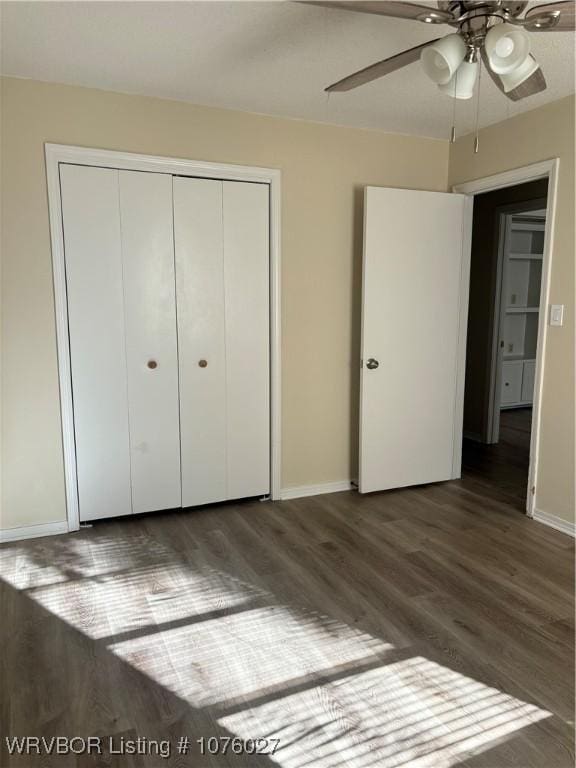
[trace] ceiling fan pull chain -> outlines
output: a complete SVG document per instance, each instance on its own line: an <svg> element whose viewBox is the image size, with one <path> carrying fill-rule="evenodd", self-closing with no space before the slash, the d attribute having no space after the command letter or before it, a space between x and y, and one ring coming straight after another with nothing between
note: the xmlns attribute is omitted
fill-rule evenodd
<svg viewBox="0 0 576 768"><path fill-rule="evenodd" d="M452 124L450 140L450 143L455 143L456 139L456 106L457 98L456 100L458 70L457 70L454 77L454 88L453 105Z"/></svg>
<svg viewBox="0 0 576 768"><path fill-rule="evenodd" d="M474 153L477 154L479 150L479 125L480 103L481 84L482 76L482 68L480 65L478 73L477 93L476 104L475 134L474 147Z"/></svg>

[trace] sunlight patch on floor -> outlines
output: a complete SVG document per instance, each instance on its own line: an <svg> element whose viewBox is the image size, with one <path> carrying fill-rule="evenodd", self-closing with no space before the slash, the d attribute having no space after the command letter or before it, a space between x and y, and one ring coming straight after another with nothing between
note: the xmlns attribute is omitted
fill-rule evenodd
<svg viewBox="0 0 576 768"><path fill-rule="evenodd" d="M160 644L181 682L174 691L195 706L216 706L225 701L240 699L244 701L264 690L274 689L280 696L284 687L294 679L310 679L329 674L335 666L370 662L379 663L376 654L385 654L393 646L319 614L297 614L282 607L270 606L246 611L186 627L165 630L160 633L108 644L115 654L138 667L141 656ZM145 664L141 671L146 672Z"/></svg>
<svg viewBox="0 0 576 768"><path fill-rule="evenodd" d="M219 723L242 738L254 733L255 723L266 724L267 733L282 740L274 759L284 768L302 768L306 766L385 766L389 768L408 765L412 768L447 768L487 749L503 738L550 715L544 711L452 671L421 657L413 657L404 661L387 665L279 698L250 708L250 718L243 712L221 717Z"/></svg>
<svg viewBox="0 0 576 768"><path fill-rule="evenodd" d="M281 739L273 760L284 768L387 767L448 768L485 749L551 714L423 657L310 608L303 595L302 605L285 605L271 592L208 566L198 553L194 562L179 562L172 552L144 537L131 541L102 537L77 544L67 539L65 549L52 555L41 548L21 551L6 579L42 606L196 708L207 709L221 726L242 739L264 737Z"/></svg>

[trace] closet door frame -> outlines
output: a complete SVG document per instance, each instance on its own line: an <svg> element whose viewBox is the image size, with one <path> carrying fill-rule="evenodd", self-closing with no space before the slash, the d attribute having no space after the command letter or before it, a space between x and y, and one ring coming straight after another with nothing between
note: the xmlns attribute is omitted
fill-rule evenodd
<svg viewBox="0 0 576 768"><path fill-rule="evenodd" d="M270 239L269 248L270 271L270 495L273 500L280 500L281 482L281 331L280 283L281 279L280 260L281 172L277 169L214 163L195 160L170 158L46 143L45 151L55 306L59 381L68 532L80 529L71 373L67 296L60 180L60 164L68 164L159 173L200 178L263 183L269 186Z"/></svg>

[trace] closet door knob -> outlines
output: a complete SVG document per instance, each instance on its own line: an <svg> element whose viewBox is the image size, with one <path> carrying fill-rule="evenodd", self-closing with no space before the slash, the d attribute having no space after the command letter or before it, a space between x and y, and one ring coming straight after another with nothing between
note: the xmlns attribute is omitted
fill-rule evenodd
<svg viewBox="0 0 576 768"><path fill-rule="evenodd" d="M198 363L199 367L204 368L206 368L208 364L207 360L203 359L200 359Z"/></svg>
<svg viewBox="0 0 576 768"><path fill-rule="evenodd" d="M379 361L373 358L368 359L368 360L366 365L368 369L373 370L378 368L379 366Z"/></svg>
<svg viewBox="0 0 576 768"><path fill-rule="evenodd" d="M149 360L147 363L147 367L150 369L156 369L158 364L157 363L155 360Z"/></svg>

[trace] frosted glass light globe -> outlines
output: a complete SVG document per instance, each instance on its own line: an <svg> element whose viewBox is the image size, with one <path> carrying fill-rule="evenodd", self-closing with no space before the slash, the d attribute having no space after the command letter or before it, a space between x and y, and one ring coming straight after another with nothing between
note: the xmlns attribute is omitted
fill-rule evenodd
<svg viewBox="0 0 576 768"><path fill-rule="evenodd" d="M464 59L467 50L465 42L460 34L453 33L444 37L439 40L424 47L421 53L420 59L422 67L426 75L434 82L438 84L444 84L449 81Z"/></svg>
<svg viewBox="0 0 576 768"><path fill-rule="evenodd" d="M518 67L522 66L527 60L530 53L531 42L529 33L523 29L508 23L500 23L493 26L488 30L484 44L485 53L488 59L490 69L498 75L509 74Z"/></svg>
<svg viewBox="0 0 576 768"><path fill-rule="evenodd" d="M511 55L515 48L513 40L509 37L505 36L498 40L495 46L495 50L496 54L500 57L505 58Z"/></svg>
<svg viewBox="0 0 576 768"><path fill-rule="evenodd" d="M438 86L440 91L445 94L457 99L468 99L472 98L476 81L478 76L479 65L478 62L468 62L464 61L448 83Z"/></svg>

